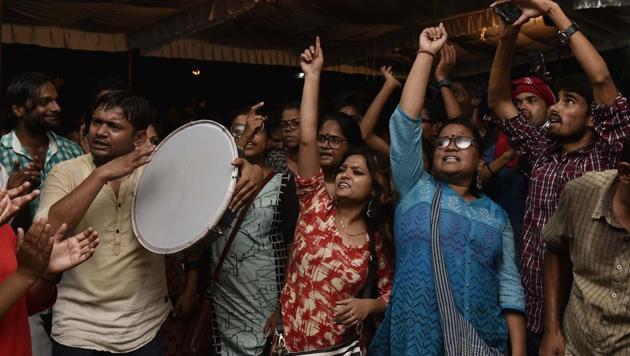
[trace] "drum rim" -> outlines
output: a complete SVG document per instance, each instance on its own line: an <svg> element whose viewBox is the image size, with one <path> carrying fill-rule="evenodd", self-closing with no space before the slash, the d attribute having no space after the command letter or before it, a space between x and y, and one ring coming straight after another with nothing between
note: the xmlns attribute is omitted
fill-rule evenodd
<svg viewBox="0 0 630 356"><path fill-rule="evenodd" d="M200 242L212 229L221 219L223 214L219 216L213 221L209 221L209 225L200 235L196 236L191 240L179 247L168 249L158 247L151 244L142 236L137 225L136 208L136 200L138 191L143 181L146 170L145 168L133 191L132 208L132 229L139 243L146 249L153 253L165 255L178 253ZM166 142L179 132L196 125L203 124L209 124L217 127L226 134L231 137L232 135L226 127L216 121L204 119L189 122L181 126L172 132L157 145L151 157L155 155L163 145ZM226 197L221 205L221 209L225 212L227 210L230 200L235 188L238 177L238 168L234 167L230 184L227 191ZM232 139L230 147L232 151L234 159L239 157L236 143Z"/></svg>

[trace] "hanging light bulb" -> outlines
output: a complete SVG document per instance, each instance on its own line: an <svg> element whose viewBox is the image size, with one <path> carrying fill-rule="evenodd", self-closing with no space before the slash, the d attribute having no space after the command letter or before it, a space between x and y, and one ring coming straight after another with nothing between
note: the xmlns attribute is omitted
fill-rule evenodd
<svg viewBox="0 0 630 356"><path fill-rule="evenodd" d="M199 76L201 74L201 70L198 68L196 68L192 70L192 75L195 76Z"/></svg>

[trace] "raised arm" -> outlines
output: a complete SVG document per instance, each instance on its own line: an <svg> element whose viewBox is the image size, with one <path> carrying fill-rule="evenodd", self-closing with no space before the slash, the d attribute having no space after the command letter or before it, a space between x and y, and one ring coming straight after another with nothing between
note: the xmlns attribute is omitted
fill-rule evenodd
<svg viewBox="0 0 630 356"><path fill-rule="evenodd" d="M438 82L440 92L442 96L446 111L447 117L449 119L459 118L463 115L459 104L450 86L441 83L449 80L450 75L453 68L456 63L456 51L454 46L450 44L445 44L445 45L440 52L440 60L435 70L435 78Z"/></svg>
<svg viewBox="0 0 630 356"><path fill-rule="evenodd" d="M320 78L322 68L324 61L320 38L316 37L314 46L312 45L303 52L300 56L300 66L305 75L304 80L304 84L300 110L300 143L298 159L298 169L299 175L303 178L313 177L319 173L320 167L317 140L317 134Z"/></svg>
<svg viewBox="0 0 630 356"><path fill-rule="evenodd" d="M360 122L360 126L363 138L369 146L375 149L385 155L389 155L389 145L379 137L374 134L374 129L377 124L381 114L382 110L391 96L401 85L399 81L393 76L391 66L382 66L380 69L383 74L385 81L381 89L370 105L364 116L362 121Z"/></svg>
<svg viewBox="0 0 630 356"><path fill-rule="evenodd" d="M422 138L422 122L419 118L424 102L432 64L436 53L440 51L447 39L448 35L443 25L437 27L424 29L420 35L419 42L419 50L409 75L404 86L399 106L390 119L390 125L391 147L390 158L392 169L392 177L398 191L403 196L409 192L425 173L423 163Z"/></svg>
<svg viewBox="0 0 630 356"><path fill-rule="evenodd" d="M245 127L243 133L240 137L237 142L237 146L244 149L258 131L264 125L265 119L262 115L258 115L257 112L263 105L264 107L264 102L259 102L251 107L247 116L246 121Z"/></svg>
<svg viewBox="0 0 630 356"><path fill-rule="evenodd" d="M506 120L511 119L517 116L519 112L512 100L511 93L511 66L516 43L520 30L520 26L509 26L501 22L499 30L500 38L491 69L488 87L488 106L500 120Z"/></svg>
<svg viewBox="0 0 630 356"><path fill-rule="evenodd" d="M442 22L439 27L427 28L422 31L419 41L419 50L411 70L404 86L400 102L400 107L409 117L419 117L424 104L432 64L437 54L443 47L447 39L448 35Z"/></svg>
<svg viewBox="0 0 630 356"><path fill-rule="evenodd" d="M573 54L585 73L591 81L593 88L593 93L595 101L600 104L613 105L618 94L618 91L612 79L608 68L604 60L596 49L582 32L578 31L569 38L569 46ZM523 10L523 14L516 24L523 24L531 19L541 15L545 15L549 17L560 31L564 31L572 25L573 23L566 15L561 8L555 1L547 0L512 0ZM494 4L508 2L510 1L502 1Z"/></svg>

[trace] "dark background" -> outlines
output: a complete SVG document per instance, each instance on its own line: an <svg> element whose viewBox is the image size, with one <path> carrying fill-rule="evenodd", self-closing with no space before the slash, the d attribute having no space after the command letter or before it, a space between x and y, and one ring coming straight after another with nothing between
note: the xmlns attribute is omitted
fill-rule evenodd
<svg viewBox="0 0 630 356"><path fill-rule="evenodd" d="M254 104L259 101L265 101L267 110L271 110L276 104L291 100L300 100L303 80L296 78L300 68L252 65L229 63L143 57L135 55L133 59L133 74L132 87L136 93L145 97L162 113L171 106L182 108L189 104L193 96L207 98L209 118L225 122L233 110ZM23 71L41 71L52 77L63 77L64 85L60 88L62 116L66 122L76 122L86 110L93 95L94 85L101 79L114 76L126 81L128 73L128 52L118 53L75 51L64 49L55 49L24 45L5 44L2 53L2 90L4 91L12 76ZM334 96L343 91L356 89L366 92L371 100L382 84L382 79L377 77L326 72L322 81L322 104L324 108L330 108ZM626 94L630 93L630 47L603 52L618 87ZM557 77L579 71L579 65L572 59L548 63L548 69ZM396 95L383 113L388 116L398 99ZM527 73L528 66L514 68L514 76ZM473 78L487 84L487 73ZM201 70L201 76L192 76L192 70L197 68ZM409 68L400 68L403 72Z"/></svg>

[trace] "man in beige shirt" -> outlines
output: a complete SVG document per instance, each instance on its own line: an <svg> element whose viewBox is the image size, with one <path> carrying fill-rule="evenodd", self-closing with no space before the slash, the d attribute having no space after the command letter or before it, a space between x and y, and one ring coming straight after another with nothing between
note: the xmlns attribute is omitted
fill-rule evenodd
<svg viewBox="0 0 630 356"><path fill-rule="evenodd" d="M101 244L92 259L75 269L65 273L59 287L57 303L53 306L53 355L96 355L98 351L136 355L161 355L161 341L157 335L171 308L167 293L163 256L154 254L144 249L134 235L131 222L132 195L141 175L144 164L148 162L154 149L146 140L149 106L147 101L125 91L114 91L103 96L98 100L91 122L88 137L91 153L56 165L50 173L43 189L38 215L47 216L54 229L63 222L67 223L70 231L81 231L90 226L99 232Z"/></svg>
<svg viewBox="0 0 630 356"><path fill-rule="evenodd" d="M630 139L625 139L618 170L591 172L568 183L561 196L558 209L544 228L543 237L547 245L544 269L544 301L545 333L541 344L540 355L627 355L630 351L630 156ZM570 290L569 300L563 315L562 304ZM569 288L570 272L574 283Z"/></svg>

